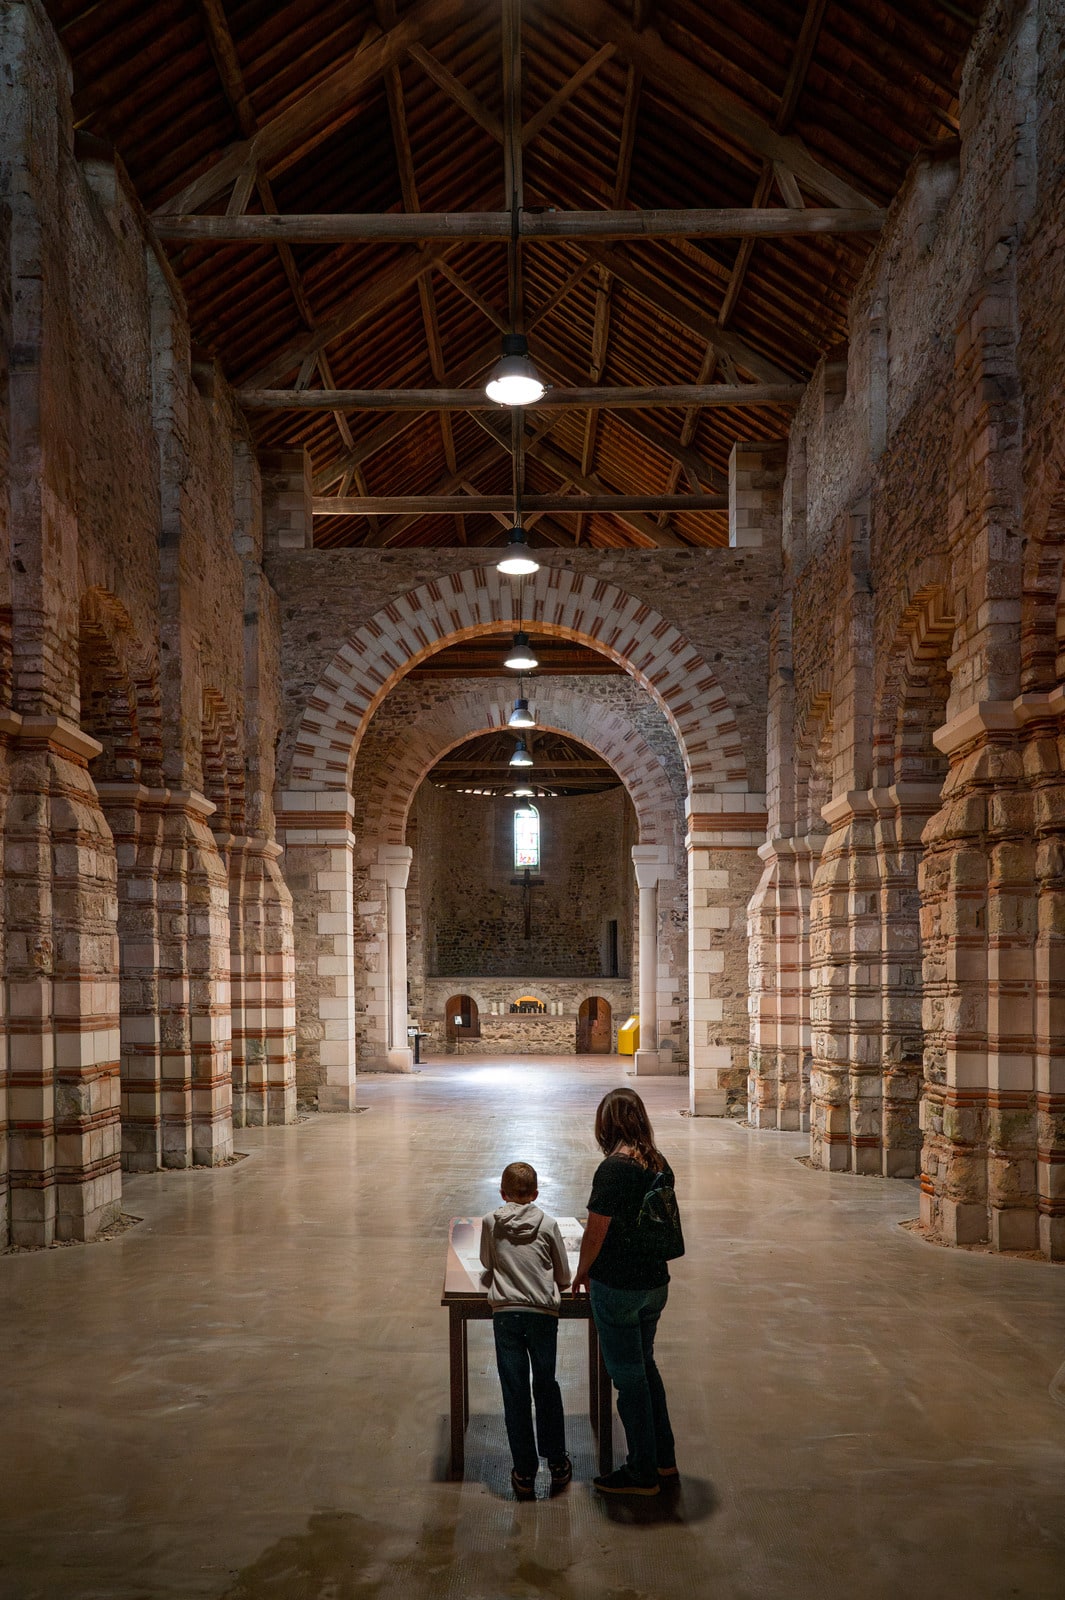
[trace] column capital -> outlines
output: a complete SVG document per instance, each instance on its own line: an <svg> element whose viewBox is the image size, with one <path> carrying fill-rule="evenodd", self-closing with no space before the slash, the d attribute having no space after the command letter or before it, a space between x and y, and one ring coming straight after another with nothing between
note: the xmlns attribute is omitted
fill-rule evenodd
<svg viewBox="0 0 1065 1600"><path fill-rule="evenodd" d="M872 817L877 809L873 790L849 790L835 797L821 808L821 815L831 828L835 829L839 825L859 817Z"/></svg>
<svg viewBox="0 0 1065 1600"><path fill-rule="evenodd" d="M86 763L99 755L103 749L103 744L66 719L53 715L22 715L16 728L13 723L15 715L9 714L3 731L17 736L20 744L46 746Z"/></svg>
<svg viewBox="0 0 1065 1600"><path fill-rule="evenodd" d="M638 887L642 889L655 887L659 882L672 880L675 875L675 869L671 859L669 848L663 845L639 845L632 847L631 853Z"/></svg>
<svg viewBox="0 0 1065 1600"><path fill-rule="evenodd" d="M391 844L383 844L378 847L376 863L370 866L370 876L377 880L383 880L390 889L403 890L407 885L414 852L410 846Z"/></svg>
<svg viewBox="0 0 1065 1600"><path fill-rule="evenodd" d="M1019 724L1015 701L982 701L959 713L931 735L933 742L942 753L948 756L970 743L976 743L984 734L1016 731Z"/></svg>

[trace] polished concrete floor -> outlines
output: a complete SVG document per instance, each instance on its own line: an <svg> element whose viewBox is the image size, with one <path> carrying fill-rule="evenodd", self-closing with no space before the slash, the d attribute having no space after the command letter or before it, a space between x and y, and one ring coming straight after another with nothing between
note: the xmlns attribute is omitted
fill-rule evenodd
<svg viewBox="0 0 1065 1600"><path fill-rule="evenodd" d="M199 1600L688 1600L813 1600L947 1597L1058 1600L1065 1594L1065 1268L936 1249L897 1225L918 1211L914 1184L816 1173L799 1162L805 1140L681 1116L682 1080L644 1080L660 1141L677 1171L690 1248L677 1267L659 1344L684 1474L678 1497L605 1505L589 1488L593 1443L584 1415L583 1329L563 1327L560 1357L577 1479L564 1497L527 1506L512 1501L488 1324L471 1325L471 1418L465 1483L446 1482L447 1316L438 1306L448 1217L491 1207L505 1161L529 1159L540 1169L542 1203L559 1214L582 1214L596 1157L590 1129L595 1102L622 1074L618 1062L568 1059L431 1063L413 1077L367 1077L359 1091L367 1112L237 1135L246 1159L224 1170L150 1175L127 1182L125 1206L144 1221L110 1242L0 1258L3 1412L0 1440L0 1595L5 1600Z"/></svg>

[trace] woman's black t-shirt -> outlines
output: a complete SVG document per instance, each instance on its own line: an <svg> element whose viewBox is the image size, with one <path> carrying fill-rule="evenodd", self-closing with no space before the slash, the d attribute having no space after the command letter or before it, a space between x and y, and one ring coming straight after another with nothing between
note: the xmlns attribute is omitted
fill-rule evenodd
<svg viewBox="0 0 1065 1600"><path fill-rule="evenodd" d="M628 1157L612 1155L603 1160L595 1173L587 1211L612 1219L603 1244L589 1270L589 1277L609 1287L634 1290L657 1288L670 1282L665 1259L648 1253L637 1235L637 1220L644 1197L656 1173ZM669 1183L673 1184L673 1175L667 1164L665 1170Z"/></svg>

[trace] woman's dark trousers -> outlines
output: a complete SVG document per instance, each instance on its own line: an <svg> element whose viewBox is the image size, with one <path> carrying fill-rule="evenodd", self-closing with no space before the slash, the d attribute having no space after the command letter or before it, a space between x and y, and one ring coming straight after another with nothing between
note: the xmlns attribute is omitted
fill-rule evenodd
<svg viewBox="0 0 1065 1600"><path fill-rule="evenodd" d="M654 1359L654 1341L659 1319L668 1297L668 1285L648 1290L616 1289L592 1280L590 1287L591 1305L605 1365L617 1393L617 1409L624 1427L628 1449L627 1465L633 1477L647 1484L657 1483L658 1469L675 1465L675 1446L663 1383Z"/></svg>

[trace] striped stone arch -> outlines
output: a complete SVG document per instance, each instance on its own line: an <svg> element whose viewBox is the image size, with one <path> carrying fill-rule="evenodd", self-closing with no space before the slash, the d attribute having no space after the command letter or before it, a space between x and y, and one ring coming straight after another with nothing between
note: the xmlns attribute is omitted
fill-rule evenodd
<svg viewBox="0 0 1065 1600"><path fill-rule="evenodd" d="M371 732L364 746L373 774L364 785L359 782L356 763L356 791L364 805L355 825L360 837L403 845L409 811L418 787L431 768L452 749L474 735L506 727L512 701L492 702L484 692L470 691L434 706L403 730L403 735L379 750ZM639 731L616 712L605 711L599 702L545 679L526 686L539 727L577 738L608 762L624 784L637 816L640 844L673 844L677 829L677 799L660 760Z"/></svg>
<svg viewBox="0 0 1065 1600"><path fill-rule="evenodd" d="M522 619L539 633L574 639L599 651L625 669L657 701L677 735L691 794L748 789L745 759L732 709L708 662L674 624L641 601L606 581L550 566L524 584ZM373 712L397 682L416 664L446 645L515 623L514 583L491 567L479 566L439 578L388 603L339 650L309 700L298 731L288 788L298 790L346 790L350 785L355 754Z"/></svg>

